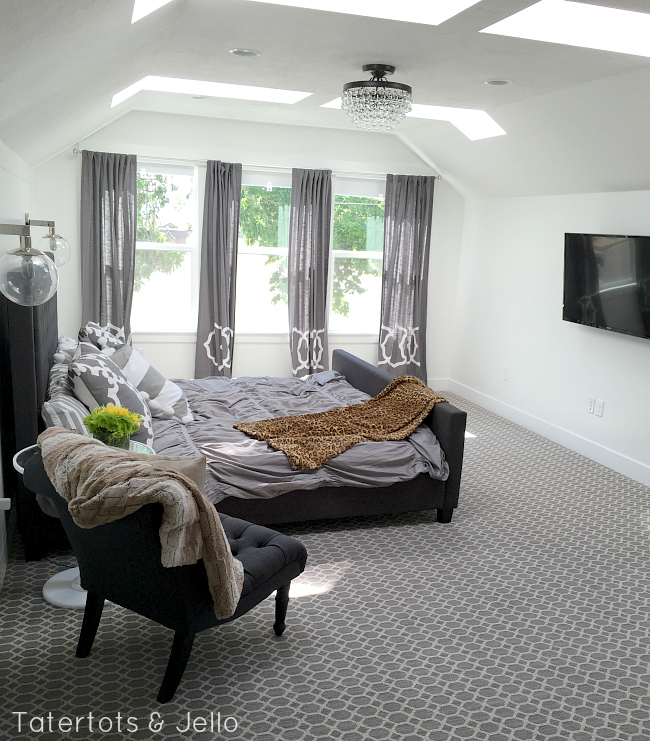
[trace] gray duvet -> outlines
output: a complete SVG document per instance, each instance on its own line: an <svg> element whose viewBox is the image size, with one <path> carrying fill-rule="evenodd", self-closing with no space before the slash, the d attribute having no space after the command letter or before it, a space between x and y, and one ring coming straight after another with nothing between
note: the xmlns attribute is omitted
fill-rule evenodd
<svg viewBox="0 0 650 741"><path fill-rule="evenodd" d="M365 401L370 396L352 387L338 372L328 371L303 378L240 377L236 379L214 378L195 380L176 380L186 393L195 421L186 425L173 420L154 420L154 447L157 453L173 455L206 455L208 468L206 492L214 504L229 496L244 498L270 498L295 489L311 490L324 486L380 487L412 479L422 472L444 481L448 475L448 466L438 442L431 429L422 424L407 440L358 443L317 470L293 471L284 453L272 449L266 442L255 440L232 427L236 422L253 421L275 417L321 412Z"/></svg>

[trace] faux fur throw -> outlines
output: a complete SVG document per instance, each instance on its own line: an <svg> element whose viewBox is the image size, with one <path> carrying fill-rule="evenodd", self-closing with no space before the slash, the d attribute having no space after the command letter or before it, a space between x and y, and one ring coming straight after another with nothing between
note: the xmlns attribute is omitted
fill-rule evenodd
<svg viewBox="0 0 650 741"><path fill-rule="evenodd" d="M203 558L216 617L221 620L230 617L235 611L242 591L244 576L242 563L233 557L225 534L215 507L193 481L175 471L157 469L142 456L107 446L101 442L58 427L50 427L38 437L45 470L57 493L65 499L74 522L81 528L90 528L123 518L149 503L162 503L163 516L159 533L162 550L161 561L164 568L195 564L199 558Z"/></svg>
<svg viewBox="0 0 650 741"><path fill-rule="evenodd" d="M414 376L403 376L393 380L379 395L365 402L329 411L305 415L279 417L255 422L239 423L233 426L259 440L265 441L273 448L285 453L293 470L305 470L317 468L358 442L400 440L407 437L422 423L435 404L445 400L433 392Z"/></svg>

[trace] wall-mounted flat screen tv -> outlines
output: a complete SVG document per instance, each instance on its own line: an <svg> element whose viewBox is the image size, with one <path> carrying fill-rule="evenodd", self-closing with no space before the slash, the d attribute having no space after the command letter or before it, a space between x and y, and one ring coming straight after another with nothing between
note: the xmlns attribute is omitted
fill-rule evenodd
<svg viewBox="0 0 650 741"><path fill-rule="evenodd" d="M565 238L564 298L563 320L650 339L650 237L566 233Z"/></svg>

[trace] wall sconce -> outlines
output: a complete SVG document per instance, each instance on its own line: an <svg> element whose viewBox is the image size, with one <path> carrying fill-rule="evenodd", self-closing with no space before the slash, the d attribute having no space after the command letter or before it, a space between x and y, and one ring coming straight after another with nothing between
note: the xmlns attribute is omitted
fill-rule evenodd
<svg viewBox="0 0 650 741"><path fill-rule="evenodd" d="M0 224L0 234L20 236L20 248L6 253L0 260L0 292L14 303L25 306L36 306L47 302L56 292L58 285L58 274L57 265L64 265L70 257L70 247L66 240L56 234L54 221L31 220L26 213L25 225L11 224ZM50 233L41 239L41 250L32 247L31 230L32 226L48 227Z"/></svg>

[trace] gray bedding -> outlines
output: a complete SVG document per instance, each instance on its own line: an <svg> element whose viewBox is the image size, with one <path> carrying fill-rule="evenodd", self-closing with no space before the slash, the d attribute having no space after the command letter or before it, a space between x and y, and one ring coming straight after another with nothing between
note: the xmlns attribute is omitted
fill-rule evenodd
<svg viewBox="0 0 650 741"><path fill-rule="evenodd" d="M232 427L236 422L253 421L275 417L321 412L365 401L370 396L352 387L338 372L328 371L303 378L240 377L236 379L216 378L174 381L185 391L195 421L186 425L173 420L153 420L156 453L175 455L206 455L208 468L206 492L214 504L229 496L244 498L270 498L296 489L311 490L323 486L379 487L412 479L422 472L444 481L448 475L448 466L436 437L427 426L421 425L407 440L359 443L316 470L293 472L284 453L272 449L266 442L254 440Z"/></svg>

